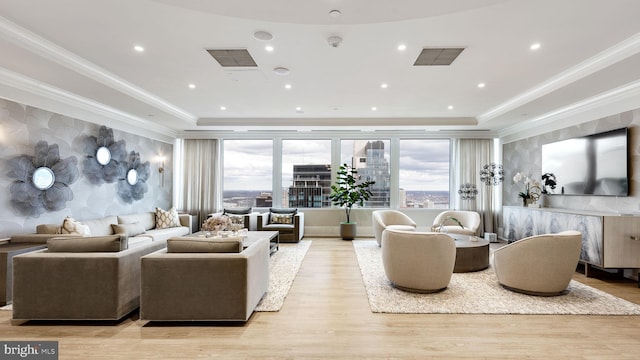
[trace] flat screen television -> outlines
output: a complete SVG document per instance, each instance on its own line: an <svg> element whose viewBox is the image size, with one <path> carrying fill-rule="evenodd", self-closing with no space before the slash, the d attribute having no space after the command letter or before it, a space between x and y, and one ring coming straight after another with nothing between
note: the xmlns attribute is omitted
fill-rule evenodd
<svg viewBox="0 0 640 360"><path fill-rule="evenodd" d="M552 174L556 182L556 188L551 190L549 186L545 187L547 194L621 196L628 196L629 190L628 171L629 167L628 144L628 128L622 128L616 130L560 141L542 145L542 174Z"/></svg>

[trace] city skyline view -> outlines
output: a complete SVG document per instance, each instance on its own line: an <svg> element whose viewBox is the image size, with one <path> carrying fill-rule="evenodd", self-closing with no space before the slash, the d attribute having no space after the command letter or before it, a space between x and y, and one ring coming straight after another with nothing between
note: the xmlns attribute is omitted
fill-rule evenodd
<svg viewBox="0 0 640 360"><path fill-rule="evenodd" d="M399 169L399 177L400 187L410 191L449 191L449 172L450 162L449 139L432 139L428 140L400 140ZM225 140L223 157L224 169L224 190L241 190L272 191L273 167L273 140ZM283 140L282 171L282 188L291 186L293 182L293 164L315 165L331 164L331 140ZM353 140L341 140L341 163L350 161L353 154ZM390 162L389 151L385 149L385 159ZM384 141L387 149L388 140Z"/></svg>

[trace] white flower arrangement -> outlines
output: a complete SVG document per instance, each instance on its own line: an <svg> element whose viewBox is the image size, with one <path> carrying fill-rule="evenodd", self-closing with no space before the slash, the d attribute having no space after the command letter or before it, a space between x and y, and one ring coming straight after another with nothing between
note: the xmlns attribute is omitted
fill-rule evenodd
<svg viewBox="0 0 640 360"><path fill-rule="evenodd" d="M213 216L205 220L202 225L202 230L206 231L223 230L227 228L231 224L231 220L228 216L224 215L213 215Z"/></svg>

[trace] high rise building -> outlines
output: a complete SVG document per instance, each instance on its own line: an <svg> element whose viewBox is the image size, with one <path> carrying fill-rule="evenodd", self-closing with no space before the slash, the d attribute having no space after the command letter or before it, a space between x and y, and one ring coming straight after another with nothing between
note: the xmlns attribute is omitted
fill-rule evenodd
<svg viewBox="0 0 640 360"><path fill-rule="evenodd" d="M354 147L352 165L357 171L363 181L376 181L370 188L372 195L369 200L364 203L366 207L390 207L390 175L389 164L385 156L384 142L379 140L373 141L360 140L354 142Z"/></svg>
<svg viewBox="0 0 640 360"><path fill-rule="evenodd" d="M331 207L331 202L329 198L331 191L331 166L328 164L307 164L303 165L293 165L293 183L288 190L288 202L290 207L303 207L312 208Z"/></svg>

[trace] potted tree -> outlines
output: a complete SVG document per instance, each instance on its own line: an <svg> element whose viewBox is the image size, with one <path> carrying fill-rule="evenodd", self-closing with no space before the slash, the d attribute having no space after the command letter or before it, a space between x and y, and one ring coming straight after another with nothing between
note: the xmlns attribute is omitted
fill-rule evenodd
<svg viewBox="0 0 640 360"><path fill-rule="evenodd" d="M340 227L340 234L343 240L353 240L356 235L356 223L350 221L350 214L351 210L354 205L363 206L365 201L369 199L372 194L369 188L376 181L359 181L359 177L356 169L343 163L338 170L336 183L330 186L332 190L330 197L333 205L344 207L346 214L346 222L341 222Z"/></svg>

